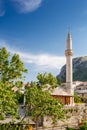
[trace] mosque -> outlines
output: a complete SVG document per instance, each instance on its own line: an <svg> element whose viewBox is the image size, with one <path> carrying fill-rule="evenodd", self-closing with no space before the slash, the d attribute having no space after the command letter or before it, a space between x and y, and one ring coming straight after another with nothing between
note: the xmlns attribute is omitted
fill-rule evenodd
<svg viewBox="0 0 87 130"><path fill-rule="evenodd" d="M72 73L73 75L72 70L72 58L73 54L72 45L72 40L70 32L68 32L67 40L66 45L65 55L66 57L66 80L65 87L61 85L62 86L57 86L59 87L55 88L52 94L53 97L57 99L60 99L61 100L63 104L72 105L74 105L74 88L72 82L72 76L73 78Z"/></svg>
<svg viewBox="0 0 87 130"><path fill-rule="evenodd" d="M74 105L74 88L73 84L72 79L73 76L71 75L73 74L72 71L72 58L73 54L72 45L72 40L70 32L68 32L67 40L66 45L65 55L66 57L66 83L64 83L60 86L59 86L53 90L54 91L50 94L55 98L58 99L64 104L70 105ZM25 95L24 97L24 105L25 103ZM30 85L29 83L28 85Z"/></svg>

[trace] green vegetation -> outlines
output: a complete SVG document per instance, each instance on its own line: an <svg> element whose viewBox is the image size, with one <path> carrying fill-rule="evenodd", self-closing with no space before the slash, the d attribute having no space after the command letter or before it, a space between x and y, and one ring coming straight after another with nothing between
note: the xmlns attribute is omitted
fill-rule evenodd
<svg viewBox="0 0 87 130"><path fill-rule="evenodd" d="M23 62L20 60L19 55L15 54L14 55L10 55L10 53L5 49L7 48L1 48L0 51L0 120L6 118L7 116L16 117L18 116L18 101L16 93L12 90L15 86L19 88L18 89L23 86L23 84L22 80L24 79L23 74L28 71L24 68Z"/></svg>
<svg viewBox="0 0 87 130"><path fill-rule="evenodd" d="M87 121L83 121L82 124L84 125L80 126L80 130L87 130Z"/></svg>
<svg viewBox="0 0 87 130"><path fill-rule="evenodd" d="M18 109L18 104L15 93L14 93L9 85L10 84L3 84L1 81L0 84L0 120L4 119L5 118L7 117L5 116L9 116L9 115L17 117Z"/></svg>
<svg viewBox="0 0 87 130"><path fill-rule="evenodd" d="M0 81L3 83L7 83L8 82L9 83L11 87L18 86L16 87L20 87L22 84L23 83L21 79L25 78L24 77L23 74L27 72L27 69L24 68L24 64L23 63L20 59L19 55L18 54L10 55L9 51L8 53L6 49L7 48L4 48L0 49Z"/></svg>
<svg viewBox="0 0 87 130"><path fill-rule="evenodd" d="M77 80L82 81L87 81L87 56L83 56L85 57L78 57L73 59L73 80L75 81L79 81ZM57 77L57 78L61 78L64 83L66 80L66 66L65 64L62 68L60 73Z"/></svg>
<svg viewBox="0 0 87 130"><path fill-rule="evenodd" d="M0 122L0 130L29 130L29 125L17 124L12 123L2 124Z"/></svg>
<svg viewBox="0 0 87 130"><path fill-rule="evenodd" d="M58 86L58 82L56 78L57 77L55 77L50 73L48 73L40 74L40 72L37 76L38 82L37 81L38 87L45 88L47 88L49 84L49 87L52 89Z"/></svg>
<svg viewBox="0 0 87 130"><path fill-rule="evenodd" d="M0 51L0 120L4 119L9 116L13 118L13 117L17 118L18 116L18 105L23 102L23 97L24 95L20 93L20 89L23 85L24 73L28 72L27 71L24 67L24 65L22 61L20 59L19 55L16 54L12 55L5 49L7 48L1 48ZM31 82L30 87L29 86L27 87L26 85L26 90L25 94L26 98L26 103L25 107L26 115L31 115L33 119L36 123L36 129L38 128L38 124L41 119L45 116L49 116L53 119L52 120L54 124L58 119L60 119L64 117L63 105L58 100L54 99L51 95L52 90L60 84L61 84L61 80L57 81L56 77L55 77L50 73L45 73L43 74L38 74L37 79L39 80L36 82ZM6 125L0 124L0 128L3 129L13 129L17 130L17 129L21 130L20 125L16 125L16 127L15 127L10 124L4 124ZM12 89L15 87L19 88L18 89L18 91L16 92Z"/></svg>
<svg viewBox="0 0 87 130"><path fill-rule="evenodd" d="M87 125L82 125L84 126L80 126L80 130L87 130Z"/></svg>
<svg viewBox="0 0 87 130"><path fill-rule="evenodd" d="M82 103L82 99L79 97L77 93L74 93L74 102L77 103Z"/></svg>
<svg viewBox="0 0 87 130"><path fill-rule="evenodd" d="M44 73L46 74L38 74L37 79L38 77L38 82L32 82L32 83L31 87L26 87L26 111L28 115L31 115L36 123L36 130L38 129L38 124L41 119L45 116L50 116L52 119L54 124L58 119L60 119L64 117L64 116L63 106L59 101L52 97L50 93L54 87L58 86L56 78L51 74L49 73L50 74ZM50 89L51 91L49 91Z"/></svg>
<svg viewBox="0 0 87 130"><path fill-rule="evenodd" d="M84 125L82 125L77 129L80 130L87 130L87 122L83 122L82 124ZM71 128L67 127L67 130L77 130L75 128Z"/></svg>
<svg viewBox="0 0 87 130"><path fill-rule="evenodd" d="M72 128L67 127L66 130L74 130L76 129Z"/></svg>
<svg viewBox="0 0 87 130"><path fill-rule="evenodd" d="M87 81L87 68L86 67L82 68L83 67L78 67L78 70L74 72L76 73L73 73L73 78L74 76L73 80L75 81L79 80L80 81Z"/></svg>
<svg viewBox="0 0 87 130"><path fill-rule="evenodd" d="M16 91L16 97L18 101L19 104L23 104L24 98L24 94L18 91L17 93Z"/></svg>
<svg viewBox="0 0 87 130"><path fill-rule="evenodd" d="M61 85L63 81L62 82L62 78L55 77L57 78L57 81L60 86Z"/></svg>

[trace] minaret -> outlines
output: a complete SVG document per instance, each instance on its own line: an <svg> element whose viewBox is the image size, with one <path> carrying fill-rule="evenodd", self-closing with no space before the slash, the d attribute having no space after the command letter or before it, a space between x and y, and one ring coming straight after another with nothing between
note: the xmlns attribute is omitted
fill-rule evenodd
<svg viewBox="0 0 87 130"><path fill-rule="evenodd" d="M73 75L72 68L72 58L73 54L72 45L72 40L70 32L68 32L67 42L66 51L65 49L66 63L66 88L67 92L73 96L74 94L74 92L72 82L72 73Z"/></svg>

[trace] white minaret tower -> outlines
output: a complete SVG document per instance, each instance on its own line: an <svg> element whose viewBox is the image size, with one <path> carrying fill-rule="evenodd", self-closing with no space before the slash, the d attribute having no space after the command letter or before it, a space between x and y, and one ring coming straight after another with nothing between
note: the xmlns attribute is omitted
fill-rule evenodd
<svg viewBox="0 0 87 130"><path fill-rule="evenodd" d="M72 58L73 54L72 45L72 40L70 32L68 32L67 43L65 52L66 60L66 88L67 92L73 96L74 95L74 91L72 83L72 72L73 74L72 69Z"/></svg>

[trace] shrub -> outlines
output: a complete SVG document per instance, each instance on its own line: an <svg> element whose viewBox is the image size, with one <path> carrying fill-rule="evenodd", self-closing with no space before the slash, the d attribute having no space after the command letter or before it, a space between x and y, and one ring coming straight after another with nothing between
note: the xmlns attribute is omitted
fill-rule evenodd
<svg viewBox="0 0 87 130"><path fill-rule="evenodd" d="M71 128L67 127L66 130L74 130L74 128Z"/></svg>
<svg viewBox="0 0 87 130"><path fill-rule="evenodd" d="M87 130L87 125L83 125L85 126L80 126L80 130Z"/></svg>

